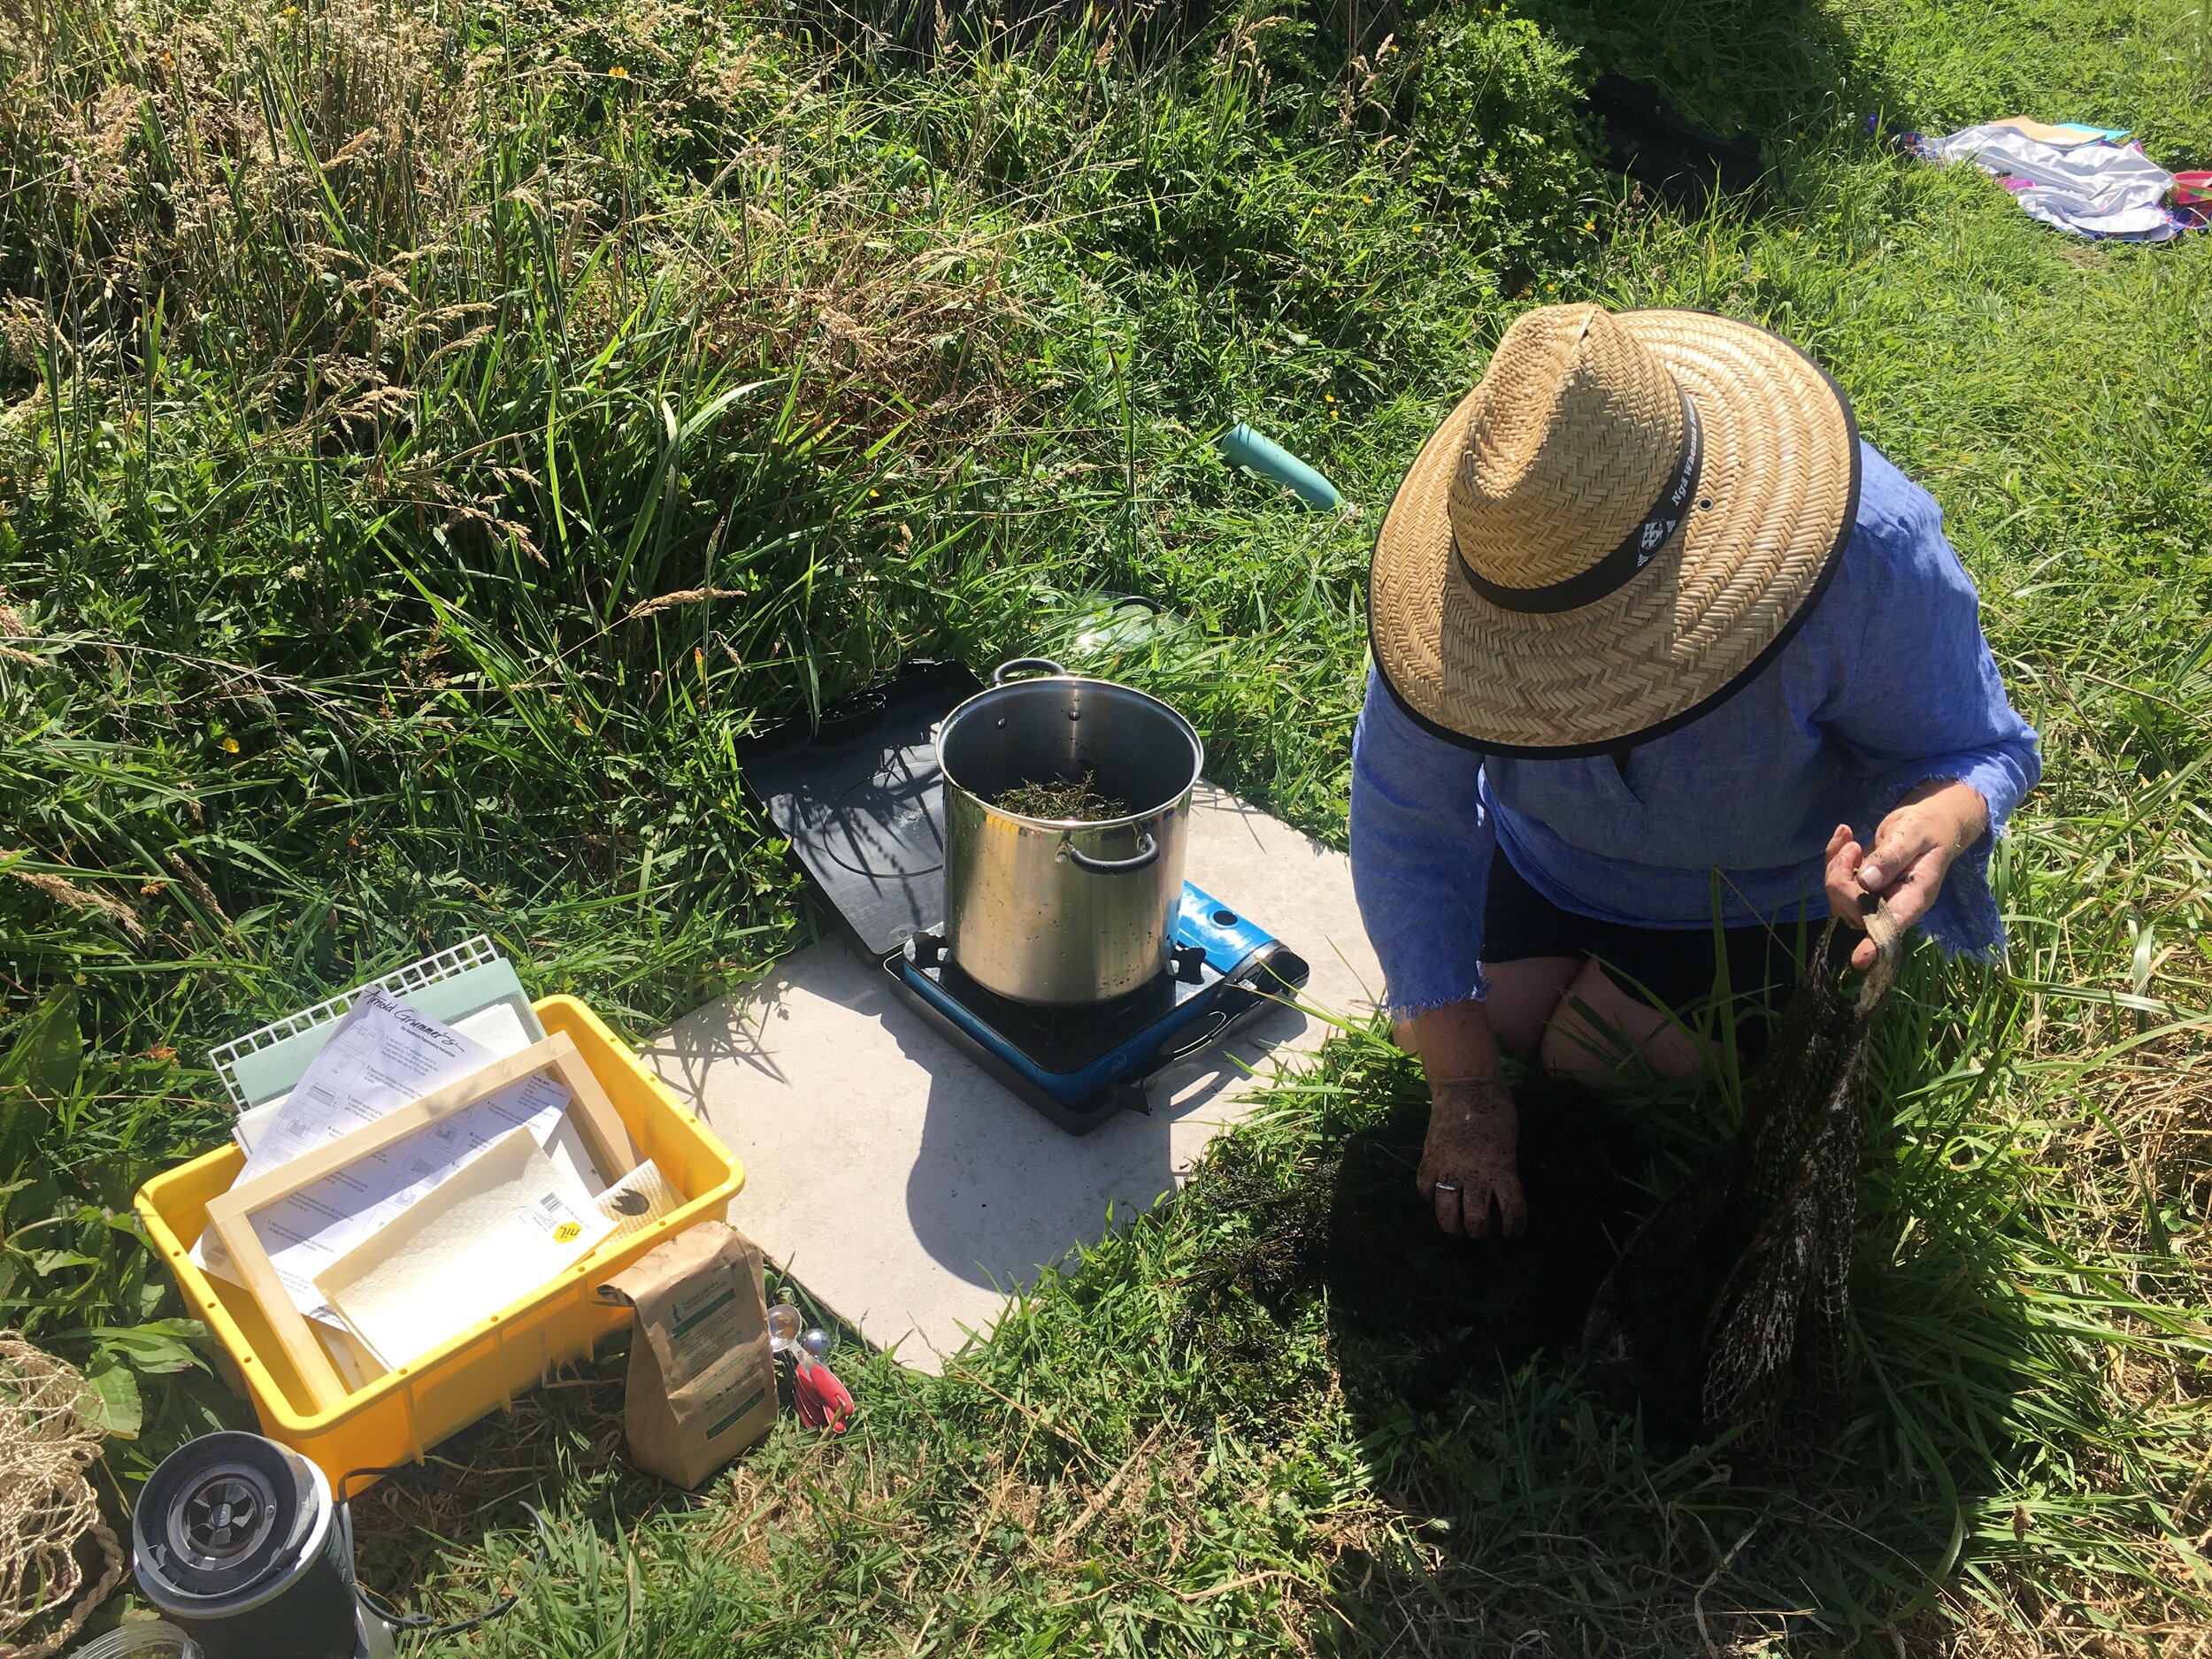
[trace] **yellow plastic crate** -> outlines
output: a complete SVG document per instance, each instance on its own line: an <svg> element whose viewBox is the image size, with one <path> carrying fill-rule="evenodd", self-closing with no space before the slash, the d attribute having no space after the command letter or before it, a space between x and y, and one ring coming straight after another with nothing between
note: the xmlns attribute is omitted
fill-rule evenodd
<svg viewBox="0 0 2212 1659"><path fill-rule="evenodd" d="M719 1220L744 1182L742 1166L584 1003L556 995L534 1004L548 1033L567 1031L647 1158L653 1160L687 1201L673 1214L599 1252L461 1336L319 1412L308 1409L308 1395L251 1296L242 1288L204 1274L188 1255L206 1224L207 1203L231 1187L245 1159L234 1143L150 1179L136 1194L136 1210L181 1289L191 1313L213 1330L231 1358L265 1433L319 1464L335 1486L353 1471L418 1461L436 1443L536 1384L558 1363L588 1356L598 1340L628 1325L630 1312L596 1299L596 1287L668 1237L702 1220ZM357 1477L353 1491L371 1483Z"/></svg>

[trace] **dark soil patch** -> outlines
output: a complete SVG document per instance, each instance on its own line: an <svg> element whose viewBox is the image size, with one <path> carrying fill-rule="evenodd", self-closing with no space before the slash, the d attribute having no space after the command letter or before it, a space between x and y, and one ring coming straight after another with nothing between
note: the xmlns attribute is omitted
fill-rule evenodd
<svg viewBox="0 0 2212 1659"><path fill-rule="evenodd" d="M1208 1315L1227 1312L1240 1291L1282 1317L1325 1294L1334 1363L1354 1409L1371 1420L1438 1409L1462 1379L1518 1368L1540 1350L1564 1356L1578 1347L1590 1300L1650 1204L1647 1143L1626 1113L1607 1098L1563 1079L1535 1078L1516 1088L1522 1119L1520 1160L1530 1225L1519 1238L1472 1240L1444 1234L1413 1184L1428 1120L1425 1099L1398 1099L1383 1116L1350 1132L1292 1174L1227 1142L1217 1148L1203 1175L1202 1202L1235 1214L1238 1222L1192 1279L1194 1325L1215 1363L1238 1363L1241 1347L1267 1339Z"/></svg>
<svg viewBox="0 0 2212 1659"><path fill-rule="evenodd" d="M1520 1166L1530 1223L1519 1238L1474 1240L1445 1234L1413 1184L1426 1127L1426 1109L1403 1110L1347 1138L1330 1183L1325 1271L1332 1289L1331 1325L1347 1387L1356 1405L1379 1411L1398 1401L1417 1412L1433 1411L1469 1373L1516 1370L1541 1350L1562 1356L1576 1348L1592 1297L1650 1202L1640 1178L1648 1156L1644 1141L1613 1102L1562 1079L1535 1079L1516 1091L1521 1115Z"/></svg>

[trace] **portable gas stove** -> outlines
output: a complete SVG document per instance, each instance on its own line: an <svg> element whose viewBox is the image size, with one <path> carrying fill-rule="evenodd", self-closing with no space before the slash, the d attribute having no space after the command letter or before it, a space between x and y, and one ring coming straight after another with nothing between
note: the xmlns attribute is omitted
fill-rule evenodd
<svg viewBox="0 0 2212 1659"><path fill-rule="evenodd" d="M1170 965L1152 982L1113 1001L1077 1007L1038 1007L1010 1002L971 981L949 957L942 940L944 819L933 733L945 715L983 686L960 664L916 661L895 679L830 709L815 728L797 721L769 732L740 757L744 782L780 832L850 944L885 974L892 988L971 1060L1064 1130L1084 1134L1124 1109L1148 1110L1146 1085L1164 1070L1215 1043L1307 982L1310 964L1263 927L1190 883L1184 884Z"/></svg>

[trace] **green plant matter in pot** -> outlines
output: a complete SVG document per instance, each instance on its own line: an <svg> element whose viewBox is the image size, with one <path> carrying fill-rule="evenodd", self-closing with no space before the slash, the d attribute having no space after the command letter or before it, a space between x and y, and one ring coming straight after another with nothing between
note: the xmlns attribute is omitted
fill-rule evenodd
<svg viewBox="0 0 2212 1659"><path fill-rule="evenodd" d="M1001 810L1022 817L1055 821L1102 822L1127 816L1126 803L1097 790L1094 772L1087 771L1078 780L1025 781L998 795L992 803Z"/></svg>

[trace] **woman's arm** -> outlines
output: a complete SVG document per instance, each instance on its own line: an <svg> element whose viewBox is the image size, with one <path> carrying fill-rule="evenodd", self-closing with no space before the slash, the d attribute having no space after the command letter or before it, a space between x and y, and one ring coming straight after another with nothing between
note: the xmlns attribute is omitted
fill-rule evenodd
<svg viewBox="0 0 2212 1659"><path fill-rule="evenodd" d="M1481 1236L1490 1229L1494 1210L1502 1232L1518 1233L1526 1213L1517 1171L1517 1121L1484 1004L1480 960L1483 912L1494 837L1479 797L1480 757L1424 733L1404 715L1371 672L1366 702L1354 741L1350 832L1354 881L1364 926L1384 970L1386 1005L1396 1019L1396 1040L1422 1063L1432 1099L1430 1128L1416 1183L1446 1232Z"/></svg>
<svg viewBox="0 0 2212 1659"><path fill-rule="evenodd" d="M1354 736L1349 823L1352 875L1363 923L1384 972L1386 1007L1402 1023L1429 1010L1479 1002L1485 994L1479 969L1484 905L1494 836L1480 799L1481 757L1423 732L1403 713L1371 671L1366 700Z"/></svg>
<svg viewBox="0 0 2212 1659"><path fill-rule="evenodd" d="M1833 913L1859 925L1862 895L1872 895L1886 903L1894 920L1904 928L1918 923L1934 905L1953 862L1981 841L1990 828L1989 807L1978 788L1953 780L1924 783L1911 790L1878 827L1871 849L1862 849L1847 825L1839 825L1827 846L1826 888ZM1862 970L1872 967L1877 952L1872 940L1863 940L1854 950L1852 965Z"/></svg>
<svg viewBox="0 0 2212 1659"><path fill-rule="evenodd" d="M1863 829L1839 826L1828 842L1826 883L1834 913L1857 926L1863 894L1879 895L1901 923L1921 923L1947 948L1986 954L2000 945L2002 929L1986 879L1992 841L2041 774L2037 734L2012 707L1980 627L1976 588L1942 534L1940 514L1932 499L1870 453L1869 463L1892 473L1899 506L1864 545L1847 550L1846 575L1821 603L1850 606L1859 616L1856 649L1840 666L1839 683L1821 723L1863 758L1871 774L1870 823ZM1874 953L1863 942L1854 956L1867 966Z"/></svg>
<svg viewBox="0 0 2212 1659"><path fill-rule="evenodd" d="M1480 1238L1489 1233L1494 1211L1498 1228L1507 1237L1521 1233L1527 1213L1517 1167L1517 1110L1503 1078L1500 1055L1483 1002L1470 1002L1430 1010L1397 1026L1398 1043L1421 1060L1432 1097L1431 1115L1416 1186L1433 1207L1440 1226L1447 1233Z"/></svg>
<svg viewBox="0 0 2212 1659"><path fill-rule="evenodd" d="M1397 1024L1394 1032L1399 1046L1420 1060L1432 1090L1449 1084L1499 1081L1502 1077L1501 1053L1483 1002L1471 1001L1429 1010Z"/></svg>

